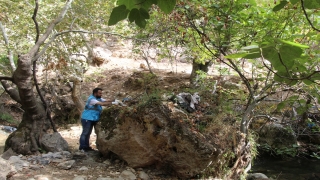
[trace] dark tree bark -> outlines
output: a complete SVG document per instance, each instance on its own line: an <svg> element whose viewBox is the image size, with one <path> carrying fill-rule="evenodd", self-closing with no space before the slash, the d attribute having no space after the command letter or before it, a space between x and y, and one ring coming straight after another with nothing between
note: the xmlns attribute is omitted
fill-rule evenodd
<svg viewBox="0 0 320 180"><path fill-rule="evenodd" d="M62 10L58 16L47 28L45 33L41 36L39 38L34 46L30 49L28 53L19 56L18 60L18 64L16 69L13 74L13 82L17 87L19 97L17 97L16 91L9 91L9 87L6 83L1 81L2 84L11 97L15 97L15 99L20 101L22 108L24 111L22 121L19 125L18 129L7 138L5 146L5 150L10 148L14 151L19 154L33 154L38 152L41 147L41 137L45 134L50 127L50 123L47 118L45 109L43 104L36 96L34 90L33 92L34 86L32 67L33 62L36 61L41 54L38 53L40 46L44 44L45 41L49 36L56 25L62 20L70 6L73 0L68 0Z"/></svg>

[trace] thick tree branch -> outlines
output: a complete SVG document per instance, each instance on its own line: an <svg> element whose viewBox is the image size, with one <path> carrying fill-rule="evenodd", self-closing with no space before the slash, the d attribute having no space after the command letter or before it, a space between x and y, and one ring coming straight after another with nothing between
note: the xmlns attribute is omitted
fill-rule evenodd
<svg viewBox="0 0 320 180"><path fill-rule="evenodd" d="M7 82L3 80L0 81L5 90L9 95L12 99L19 103L21 103L21 100L18 92L16 88L14 88Z"/></svg>
<svg viewBox="0 0 320 180"><path fill-rule="evenodd" d="M73 0L68 0L58 16L48 27L46 30L46 32L40 37L39 38L37 42L31 49L28 54L32 57L34 57L37 53L41 45L42 45L52 32L52 31L57 24L60 23L66 14L68 9L69 9ZM39 58L34 58L37 59Z"/></svg>
<svg viewBox="0 0 320 180"><path fill-rule="evenodd" d="M308 22L313 29L319 32L320 32L320 29L317 29L313 24L309 18L305 9L304 4L304 0L301 0L301 6L305 16Z"/></svg>
<svg viewBox="0 0 320 180"><path fill-rule="evenodd" d="M2 34L2 35L4 39L6 47L7 45L8 56L11 68L11 72L13 73L15 71L16 67L14 62L13 53L9 46L9 42L5 29L2 24L0 20L0 27Z"/></svg>
<svg viewBox="0 0 320 180"><path fill-rule="evenodd" d="M13 82L13 78L12 77L4 76L0 76L0 81L3 80L8 80Z"/></svg>

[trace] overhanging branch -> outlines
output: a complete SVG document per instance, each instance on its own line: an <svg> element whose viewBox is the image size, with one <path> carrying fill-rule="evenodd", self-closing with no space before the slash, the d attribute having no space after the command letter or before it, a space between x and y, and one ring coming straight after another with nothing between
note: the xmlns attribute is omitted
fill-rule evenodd
<svg viewBox="0 0 320 180"><path fill-rule="evenodd" d="M305 9L304 4L304 0L301 0L301 6L304 14L308 22L313 29L319 32L320 32L320 29L317 29L313 24L309 18Z"/></svg>
<svg viewBox="0 0 320 180"><path fill-rule="evenodd" d="M113 35L121 37L125 39L133 39L137 41L145 42L147 40L141 39L139 39L131 37L127 37L120 34L109 32L95 32L83 30L67 30L69 31L64 31L54 34L42 49L33 59L33 61L37 59L42 56L45 52L46 50L55 39L57 37L64 34L73 33L77 33L94 34L104 34Z"/></svg>
<svg viewBox="0 0 320 180"><path fill-rule="evenodd" d="M39 38L40 30L39 32L39 27L38 23L36 19L37 14L39 5L38 2L38 0L35 0L35 5L34 12L32 18L35 24L36 32L36 37L35 42L36 44Z"/></svg>
<svg viewBox="0 0 320 180"><path fill-rule="evenodd" d="M61 22L65 15L66 15L67 11L71 6L71 4L73 0L68 0L58 16L48 27L46 30L46 32L40 37L39 38L37 42L31 49L29 52L29 55L32 57L34 57L37 53L40 47L45 41L49 36L56 25ZM38 59L37 57L36 59Z"/></svg>

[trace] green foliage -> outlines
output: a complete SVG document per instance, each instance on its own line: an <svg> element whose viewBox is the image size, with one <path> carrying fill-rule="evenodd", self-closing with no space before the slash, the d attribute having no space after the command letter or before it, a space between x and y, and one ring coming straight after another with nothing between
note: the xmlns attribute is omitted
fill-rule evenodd
<svg viewBox="0 0 320 180"><path fill-rule="evenodd" d="M317 153L313 152L312 155L309 155L312 157L320 160L320 155Z"/></svg>
<svg viewBox="0 0 320 180"><path fill-rule="evenodd" d="M12 115L8 114L10 113L2 112L0 110L0 119L7 122L11 124L18 125L19 124L18 121L15 120Z"/></svg>
<svg viewBox="0 0 320 180"><path fill-rule="evenodd" d="M144 28L145 28L146 24L146 19L150 18L149 12L148 12L151 7L151 5L156 4L164 13L168 14L172 11L175 6L176 2L176 0L131 0L118 0L117 3L118 6L114 8L113 9L110 16L108 23L109 26L114 25L128 17L130 22L135 22L139 27Z"/></svg>
<svg viewBox="0 0 320 180"><path fill-rule="evenodd" d="M145 108L157 106L161 105L162 101L161 95L160 91L154 91L150 94L145 94L140 98L139 103L137 107L138 112L140 110L146 109Z"/></svg>
<svg viewBox="0 0 320 180"><path fill-rule="evenodd" d="M114 25L118 22L127 18L128 13L130 12L126 7L125 5L121 5L119 6L114 8L110 16L110 19L108 23L109 26Z"/></svg>
<svg viewBox="0 0 320 180"><path fill-rule="evenodd" d="M275 12L280 10L285 7L288 3L286 0L281 0L280 2L281 3L277 5L273 8L273 12L274 10Z"/></svg>
<svg viewBox="0 0 320 180"><path fill-rule="evenodd" d="M305 54L306 49L308 46L293 42L291 42L279 39L275 39L272 41L266 42L262 42L258 44L253 45L242 48L245 51L225 56L228 58L236 59L237 58L245 58L249 59L254 58L261 58L260 60L265 64L264 60L268 60L271 64L270 69L274 69L274 80L283 83L290 85L295 85L299 80L303 80L304 83L310 84L319 77L315 67L312 63L312 61L317 62L311 59L311 57Z"/></svg>
<svg viewBox="0 0 320 180"><path fill-rule="evenodd" d="M270 153L271 155L280 156L285 158L286 157L295 157L297 154L299 146L294 144L290 147L280 148L272 148L270 145L266 144L257 144L258 149L262 150L262 151Z"/></svg>

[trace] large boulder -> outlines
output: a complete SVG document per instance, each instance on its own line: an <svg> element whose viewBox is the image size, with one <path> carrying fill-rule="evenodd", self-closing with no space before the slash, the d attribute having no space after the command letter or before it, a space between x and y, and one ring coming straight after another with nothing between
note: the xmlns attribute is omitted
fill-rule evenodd
<svg viewBox="0 0 320 180"><path fill-rule="evenodd" d="M267 124L260 130L259 135L259 144L266 144L272 148L275 149L277 149L292 148L294 144L295 146L297 143L297 138L293 131L291 131L282 125L280 124L274 123L270 123L272 124Z"/></svg>
<svg viewBox="0 0 320 180"><path fill-rule="evenodd" d="M68 144L66 140L62 137L60 133L56 132L52 134L44 134L41 140L42 147L43 147L45 151L52 152L67 151L68 149Z"/></svg>
<svg viewBox="0 0 320 180"><path fill-rule="evenodd" d="M126 107L112 107L103 111L100 121L95 128L97 136L97 147L102 154L107 156L112 153L114 153L127 162L129 166L134 168L152 165L177 175L181 178L190 178L201 173L209 167L216 166L216 172L218 175L220 165L219 158L222 153L215 143L215 139L208 140L204 135L189 128L183 119L187 118L186 114L180 111L169 110L164 104L148 104L148 106L134 108Z"/></svg>

